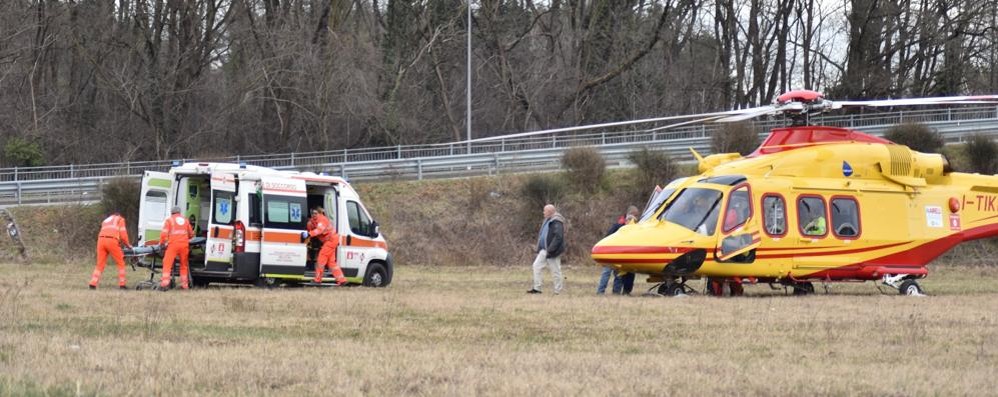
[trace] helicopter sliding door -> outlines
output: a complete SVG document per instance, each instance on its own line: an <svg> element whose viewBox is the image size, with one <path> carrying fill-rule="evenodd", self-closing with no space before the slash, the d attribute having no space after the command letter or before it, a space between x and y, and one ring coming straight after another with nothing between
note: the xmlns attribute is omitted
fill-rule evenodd
<svg viewBox="0 0 998 397"><path fill-rule="evenodd" d="M721 231L716 252L717 260L721 262L752 263L755 259L755 249L760 245L761 235L753 216L751 190L748 184L741 184L734 188L728 198L721 226Z"/></svg>

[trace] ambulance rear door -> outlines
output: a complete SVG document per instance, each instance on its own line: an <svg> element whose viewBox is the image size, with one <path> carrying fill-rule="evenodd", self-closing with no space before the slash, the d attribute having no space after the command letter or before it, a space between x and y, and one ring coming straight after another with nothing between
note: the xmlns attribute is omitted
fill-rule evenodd
<svg viewBox="0 0 998 397"><path fill-rule="evenodd" d="M142 180L138 224L137 228L138 238L136 246L158 244L163 223L169 212L168 204L173 182L169 173L150 171L145 171Z"/></svg>
<svg viewBox="0 0 998 397"><path fill-rule="evenodd" d="M235 199L236 189L236 183L234 175L222 173L212 173L210 183L210 208L208 216L207 237L205 249L206 263L207 270L216 271L226 271L231 269L232 249L232 237L236 216L236 203Z"/></svg>
<svg viewBox="0 0 998 397"><path fill-rule="evenodd" d="M301 235L306 229L307 219L307 198L304 180L275 176L262 176L260 181L263 198L263 221L260 262L262 276L276 278L303 278L306 270L307 248Z"/></svg>

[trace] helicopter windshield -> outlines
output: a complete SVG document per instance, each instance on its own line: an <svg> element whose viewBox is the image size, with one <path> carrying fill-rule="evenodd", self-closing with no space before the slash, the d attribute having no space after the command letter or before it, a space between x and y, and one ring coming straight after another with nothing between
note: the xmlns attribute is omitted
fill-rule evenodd
<svg viewBox="0 0 998 397"><path fill-rule="evenodd" d="M655 212L660 208L664 201L673 194L677 190L674 188L665 188L658 192L653 194L640 219L641 222L652 218Z"/></svg>
<svg viewBox="0 0 998 397"><path fill-rule="evenodd" d="M719 206L722 196L722 192L716 190L700 188L687 188L680 193L663 213L660 219L679 225L706 236L710 236L714 234L716 228L719 212Z"/></svg>
<svg viewBox="0 0 998 397"><path fill-rule="evenodd" d="M663 188L660 189L656 186L657 191L652 193L639 221L644 221L652 218L656 212L660 209L668 198L672 196L679 186L689 178L687 177L683 177L674 180L669 183Z"/></svg>

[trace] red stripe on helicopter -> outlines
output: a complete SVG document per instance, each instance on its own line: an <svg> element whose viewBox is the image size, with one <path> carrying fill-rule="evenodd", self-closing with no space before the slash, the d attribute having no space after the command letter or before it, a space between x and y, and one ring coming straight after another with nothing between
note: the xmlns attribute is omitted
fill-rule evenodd
<svg viewBox="0 0 998 397"><path fill-rule="evenodd" d="M974 223L983 221L995 218L998 218L998 215L993 215L995 216L992 216L976 220L970 222L970 223Z"/></svg>
<svg viewBox="0 0 998 397"><path fill-rule="evenodd" d="M795 257L820 256L824 256L845 254L866 252L871 251L895 247L911 243L911 241L904 242L888 244L877 246L843 250L818 252L796 253L777 254L765 255L758 255L756 259L790 258Z"/></svg>
<svg viewBox="0 0 998 397"><path fill-rule="evenodd" d="M907 250L891 254L868 261L821 271L805 276L809 279L821 278L840 279L875 279L886 274L904 274L925 275L927 271L924 266L959 243L982 238L998 236L998 224L992 224L971 229L929 242Z"/></svg>
<svg viewBox="0 0 998 397"><path fill-rule="evenodd" d="M687 247L674 247L652 246L598 246L600 247L593 247L592 254L668 254L685 253L693 250L693 248Z"/></svg>

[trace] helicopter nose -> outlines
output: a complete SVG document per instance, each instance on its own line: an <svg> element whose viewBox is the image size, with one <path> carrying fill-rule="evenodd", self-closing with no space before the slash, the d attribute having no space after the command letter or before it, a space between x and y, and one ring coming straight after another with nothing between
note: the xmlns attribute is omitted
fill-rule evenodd
<svg viewBox="0 0 998 397"><path fill-rule="evenodd" d="M684 247L658 246L642 246L604 245L598 245L593 248L591 256L597 263L606 264L643 263L667 263L672 261L686 253L692 250L692 248Z"/></svg>

